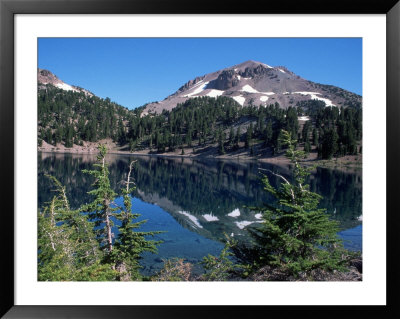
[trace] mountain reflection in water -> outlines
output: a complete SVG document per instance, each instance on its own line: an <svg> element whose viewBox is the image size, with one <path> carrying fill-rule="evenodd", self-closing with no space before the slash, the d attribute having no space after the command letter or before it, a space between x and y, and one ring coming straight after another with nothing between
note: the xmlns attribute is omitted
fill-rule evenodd
<svg viewBox="0 0 400 319"><path fill-rule="evenodd" d="M165 234L158 235L164 242L159 248L159 255L145 255L145 271L150 272L161 267L163 259L174 257L183 257L195 263L209 253L217 255L223 246L224 233L239 239L248 239L247 228L260 222L261 214L252 211L249 207L260 206L272 199L263 189L260 179L260 168L266 168L290 178L290 167L254 162L238 162L210 160L193 160L186 158L171 158L109 154L106 159L109 163L110 179L113 190L119 191L121 181L125 179L130 161L136 160L133 175L136 187L132 195L134 212L142 214L141 218L149 220L144 227L148 230L167 230ZM348 172L330 169L317 168L309 178L308 182L312 191L319 193L323 196L320 206L326 208L331 217L339 221L342 230L340 234L344 239L350 241L346 245L349 249L361 250L362 216L362 171ZM53 196L51 181L43 175L48 174L55 176L65 186L71 207L76 208L93 199L87 193L91 188L93 177L82 173L82 169L92 169L96 159L96 155L85 155L38 153L38 202L39 208ZM272 185L276 186L279 182L275 176L267 173Z"/></svg>

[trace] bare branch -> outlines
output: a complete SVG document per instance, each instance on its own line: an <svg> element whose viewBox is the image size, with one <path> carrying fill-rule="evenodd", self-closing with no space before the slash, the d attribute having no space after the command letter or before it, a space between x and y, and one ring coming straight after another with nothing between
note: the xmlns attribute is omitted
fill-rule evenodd
<svg viewBox="0 0 400 319"><path fill-rule="evenodd" d="M259 170L267 171L273 175L282 179L286 184L291 185L291 183L283 176L272 171L268 169L259 168ZM295 196L292 188L290 190L291 192L291 196L294 203L295 200Z"/></svg>
<svg viewBox="0 0 400 319"><path fill-rule="evenodd" d="M51 246L54 252L56 250L55 248L55 244L53 240L53 237L51 233L45 230L45 228L43 228L44 232L49 236L50 240Z"/></svg>
<svg viewBox="0 0 400 319"><path fill-rule="evenodd" d="M65 188L64 186L60 186L61 196L62 196L62 200L64 203L66 209L68 210L70 209L68 201L66 194Z"/></svg>
<svg viewBox="0 0 400 319"><path fill-rule="evenodd" d="M51 225L53 227L55 227L55 214L54 209L55 211L55 200L56 198L54 197L50 205L50 217L51 215L50 219Z"/></svg>
<svg viewBox="0 0 400 319"><path fill-rule="evenodd" d="M276 176L280 178L286 182L286 183L290 185L290 183L286 178L281 175L276 173L271 170L267 169L259 168L259 170L267 171L275 176Z"/></svg>
<svg viewBox="0 0 400 319"><path fill-rule="evenodd" d="M129 170L127 179L126 184L126 191L129 192L129 184L134 182L130 182L130 178L133 165L136 161L131 161L130 165L129 166Z"/></svg>

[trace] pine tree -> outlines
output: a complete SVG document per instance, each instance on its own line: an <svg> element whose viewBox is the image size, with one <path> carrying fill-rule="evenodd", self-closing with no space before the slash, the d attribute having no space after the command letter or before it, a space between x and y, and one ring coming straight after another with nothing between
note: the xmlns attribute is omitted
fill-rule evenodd
<svg viewBox="0 0 400 319"><path fill-rule="evenodd" d="M296 108L290 107L286 110L286 119L285 117L286 126L285 126L287 131L291 133L292 136L297 136L297 135L299 128L297 112Z"/></svg>
<svg viewBox="0 0 400 319"><path fill-rule="evenodd" d="M240 126L239 126L236 131L235 137L234 148L235 150L239 149L240 135Z"/></svg>
<svg viewBox="0 0 400 319"><path fill-rule="evenodd" d="M72 125L69 125L67 129L65 139L65 147L69 148L73 146L73 144L74 130Z"/></svg>
<svg viewBox="0 0 400 319"><path fill-rule="evenodd" d="M63 128L61 126L57 126L56 131L55 129L54 140L54 145L56 145L62 141L64 132L63 133Z"/></svg>
<svg viewBox="0 0 400 319"><path fill-rule="evenodd" d="M314 146L318 146L319 142L318 138L319 138L317 129L315 127L312 132L312 136L313 144Z"/></svg>
<svg viewBox="0 0 400 319"><path fill-rule="evenodd" d="M308 141L311 128L311 124L310 121L306 121L303 127L302 132L302 138L303 142L307 142Z"/></svg>
<svg viewBox="0 0 400 319"><path fill-rule="evenodd" d="M257 130L258 134L261 134L263 132L264 128L264 120L262 116L263 115L259 115L257 119L256 132Z"/></svg>
<svg viewBox="0 0 400 319"><path fill-rule="evenodd" d="M221 155L225 154L224 143L225 137L225 133L222 132L221 129L219 129L217 134L218 144L218 153Z"/></svg>
<svg viewBox="0 0 400 319"><path fill-rule="evenodd" d="M245 145L246 148L250 148L250 147L252 143L253 127L252 123L251 123L246 132L246 136Z"/></svg>
<svg viewBox="0 0 400 319"><path fill-rule="evenodd" d="M209 254L202 259L201 263L206 271L204 275L202 275L202 279L206 281L225 281L229 279L233 275L242 268L242 266L234 263L230 257L235 255L231 250L233 247L237 245L237 241L236 241L224 234L226 239L226 243L219 256L216 256Z"/></svg>
<svg viewBox="0 0 400 319"><path fill-rule="evenodd" d="M112 189L110 185L108 165L105 160L107 149L105 145L100 144L98 147L99 153L97 159L97 163L93 165L99 169L95 170L83 170L84 173L87 173L95 177L95 181L93 185L95 188L87 193L94 196L96 198L91 203L84 205L83 209L88 212L90 220L95 223L97 239L101 245L101 249L108 255L112 252L113 246L113 235L112 231L113 223L111 217L117 208L113 205L113 201L117 194Z"/></svg>
<svg viewBox="0 0 400 319"><path fill-rule="evenodd" d="M310 141L306 141L304 145L304 150L306 158L307 156L310 152L311 150L311 146L309 142Z"/></svg>
<svg viewBox="0 0 400 319"><path fill-rule="evenodd" d="M45 132L45 136L44 140L49 144L52 144L53 140L53 136L52 132L50 128L49 128L48 129L47 128Z"/></svg>
<svg viewBox="0 0 400 319"><path fill-rule="evenodd" d="M142 278L139 272L140 266L139 261L143 252L148 251L154 253L158 252L156 246L162 242L160 241L154 241L145 239L148 236L153 236L162 232L159 231L145 232L136 231L146 220L135 222L132 221L138 218L142 215L136 213L132 213L132 201L131 192L135 189L129 186L134 183L131 180L131 174L134 162L133 160L130 164L127 179L125 182L125 186L122 190L123 198L123 205L120 209L120 213L116 215L116 218L120 220L121 224L118 228L119 233L117 238L115 241L115 248L112 253L112 259L119 274L118 279L121 280L137 280Z"/></svg>
<svg viewBox="0 0 400 319"><path fill-rule="evenodd" d="M313 269L333 270L338 269L343 270L345 261L342 257L343 250L342 241L337 237L338 223L330 220L324 209L317 209L321 196L309 190L309 185L305 184L305 179L311 169L307 169L299 165L299 160L304 156L304 152L295 150L295 141L288 132L282 131L281 144L288 147L286 155L294 164L294 182L292 183L283 176L270 171L269 172L281 179L282 183L278 189L274 188L270 183L268 177L264 174L263 181L265 190L276 198L276 203L253 209L262 212L262 224L251 232L256 241L256 250L258 256L255 261L255 270L267 266L289 276L297 276L301 274L310 275Z"/></svg>
<svg viewBox="0 0 400 319"><path fill-rule="evenodd" d="M93 202L83 205L78 210L71 210L66 195L66 190L55 177L49 176L55 185L57 194L47 206L38 214L38 280L68 281L77 280L138 280L142 279L139 272L140 266L139 261L143 252L147 251L155 253L156 247L161 241L148 240L147 237L161 233L160 231L146 232L135 231L146 221L133 222L141 215L132 213L131 176L133 161L129 167L129 171L125 186L122 190L123 198L123 205L118 206L115 201L116 193L111 189L105 157L107 151L105 145L99 145L98 163L94 164L98 170L83 170L95 177L94 189L88 193L95 195ZM113 220L119 220L117 239L112 230Z"/></svg>
<svg viewBox="0 0 400 319"><path fill-rule="evenodd" d="M273 134L273 129L271 121L268 121L268 122L264 131L264 142L265 146L271 145L270 144L272 140Z"/></svg>
<svg viewBox="0 0 400 319"><path fill-rule="evenodd" d="M101 254L95 236L92 223L88 221L87 215L81 213L79 209L71 211L65 189L57 179L52 176L47 175L52 181L56 188L55 190L57 194L38 214L38 280L43 281L71 281L94 280L114 280L116 273L106 264L101 264L99 259Z"/></svg>
<svg viewBox="0 0 400 319"><path fill-rule="evenodd" d="M233 127L231 125L229 136L229 147L232 148L233 148L234 144L235 135Z"/></svg>
<svg viewBox="0 0 400 319"><path fill-rule="evenodd" d="M319 156L323 159L331 159L338 149L338 143L337 145L338 137L338 136L335 129L331 128L324 132L321 145L320 152Z"/></svg>
<svg viewBox="0 0 400 319"><path fill-rule="evenodd" d="M192 135L191 137L192 132L190 131L189 131L186 136L186 143L188 147L192 147Z"/></svg>

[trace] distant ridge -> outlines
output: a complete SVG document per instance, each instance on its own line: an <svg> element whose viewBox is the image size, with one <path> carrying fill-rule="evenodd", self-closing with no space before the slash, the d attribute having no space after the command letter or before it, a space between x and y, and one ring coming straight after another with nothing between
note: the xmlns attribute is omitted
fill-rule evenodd
<svg viewBox="0 0 400 319"><path fill-rule="evenodd" d="M218 71L194 78L183 85L174 93L162 100L154 103L147 104L143 112L144 115L150 113L160 114L164 110L171 110L188 99L203 96L215 97L222 96L229 96L243 106L251 104L258 106L263 106L277 102L281 107L286 108L290 106L295 106L297 102L315 99L325 102L326 106L347 106L357 104L361 104L361 96L335 86L319 84L302 78L289 70L283 66L278 66L274 67L258 61L249 60L244 62Z"/></svg>

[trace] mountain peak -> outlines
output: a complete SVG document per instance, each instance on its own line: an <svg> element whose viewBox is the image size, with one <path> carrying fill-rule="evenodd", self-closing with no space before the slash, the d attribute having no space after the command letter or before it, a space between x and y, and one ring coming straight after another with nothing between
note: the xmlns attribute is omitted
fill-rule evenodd
<svg viewBox="0 0 400 319"><path fill-rule="evenodd" d="M55 86L60 83L62 83L62 81L56 76L51 72L49 70L43 69L38 68L38 83L45 84L51 84Z"/></svg>
<svg viewBox="0 0 400 319"><path fill-rule="evenodd" d="M92 95L94 94L89 91L76 86L71 85L66 83L61 80L54 74L50 71L45 69L42 69L38 68L38 75L37 73L39 87L43 87L47 85L51 85L58 88L65 90L65 91L82 92L89 96L94 96Z"/></svg>
<svg viewBox="0 0 400 319"><path fill-rule="evenodd" d="M309 100L317 100L324 102L325 106L334 106L359 104L361 100L358 95L336 87L315 83L302 78L289 70L283 66L277 66L273 67L269 65L258 61L250 60L212 73L197 77L189 81L174 93L167 97L162 101L148 104L142 114L155 113L160 113L164 110L170 111L180 103L184 103L188 98L203 97L207 96L210 97L226 96L234 99L242 106L248 105L263 106L278 103L281 107L286 108L299 104L303 104Z"/></svg>
<svg viewBox="0 0 400 319"><path fill-rule="evenodd" d="M261 66L265 68L272 68L272 67L264 63L257 61L252 60L248 60L246 61L236 65L229 68L227 69L237 69L237 71L244 71L246 68L253 69L258 67Z"/></svg>

